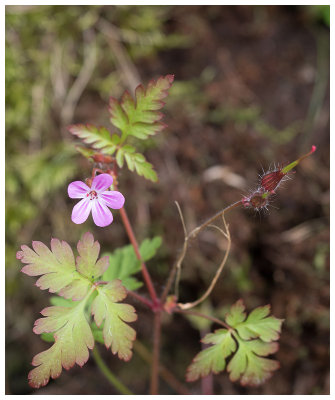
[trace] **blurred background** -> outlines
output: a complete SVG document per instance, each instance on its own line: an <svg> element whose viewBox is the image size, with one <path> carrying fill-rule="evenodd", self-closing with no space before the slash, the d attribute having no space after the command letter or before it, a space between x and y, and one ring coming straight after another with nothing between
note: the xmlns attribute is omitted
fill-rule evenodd
<svg viewBox="0 0 335 400"><path fill-rule="evenodd" d="M91 123L110 127L107 106L109 96L120 97L125 89L133 91L137 84L171 73L176 77L165 107L167 130L146 142L137 144L158 172L159 182L154 184L124 169L120 176L120 189L127 199L126 208L139 241L157 235L163 236L163 244L156 258L148 263L158 291L163 290L166 276L183 243L182 228L174 200L180 203L188 229L194 227L253 188L261 171L277 163L289 163L309 150L313 143L318 151L299 165L292 179L280 188L268 213L237 209L226 215L232 238L232 250L224 271L210 299L201 308L220 318L237 299L243 298L248 309L271 303L274 316L285 319L277 358L282 366L268 382L258 388L245 388L230 382L226 373L215 376L210 384L215 394L329 394L329 6L6 6L6 389L8 394L117 394L91 359L82 369L76 366L43 389L34 392L26 383L32 357L49 346L31 331L40 310L49 304L49 295L34 286L35 279L23 275L15 254L21 245L40 239L49 245L51 237L63 238L74 247L82 233L90 229L105 251L129 244L117 211L111 230L94 227L91 217L84 225L75 225L69 220L74 202L67 197L67 183L90 176L91 165L74 150L74 140L65 128L69 123ZM200 348L199 340L211 327L197 320L165 315L162 342L162 363L183 383L186 368ZM213 230L207 230L192 247L184 264L180 293L182 301L191 301L199 297L210 282L225 248L219 235ZM150 367L136 351L131 361L124 364L98 344L110 369L135 393L147 394ZM140 342L151 349L152 314L136 303L140 318L134 325ZM202 382L179 386L179 391L202 394ZM177 394L178 389L161 380L161 394Z"/></svg>

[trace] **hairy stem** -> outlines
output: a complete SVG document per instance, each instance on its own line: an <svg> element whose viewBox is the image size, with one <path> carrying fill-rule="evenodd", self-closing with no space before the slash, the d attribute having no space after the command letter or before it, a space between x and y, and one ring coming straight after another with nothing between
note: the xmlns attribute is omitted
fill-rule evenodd
<svg viewBox="0 0 335 400"><path fill-rule="evenodd" d="M176 288L178 285L178 281L180 277L180 273L181 265L185 257L188 247L188 243L190 239L194 239L199 233L209 225L213 223L217 218L224 215L224 214L242 204L242 201L240 200L228 206L214 215L208 219L202 224L191 231L185 238L182 251L172 268L166 284L165 288L161 297L161 303L164 303L169 292L176 274L177 273L177 277ZM182 220L183 225L184 227L183 218Z"/></svg>
<svg viewBox="0 0 335 400"><path fill-rule="evenodd" d="M153 352L152 365L151 374L150 395L157 395L159 388L159 362L160 350L161 328L161 311L157 311L154 316L154 335Z"/></svg>
<svg viewBox="0 0 335 400"><path fill-rule="evenodd" d="M151 298L154 304L158 304L158 299L149 273L144 262L143 262L140 254L139 247L132 228L130 223L126 212L124 208L122 208L119 210L124 225L130 241L134 249L137 258L141 263L141 269L143 277Z"/></svg>
<svg viewBox="0 0 335 400"><path fill-rule="evenodd" d="M111 371L105 363L102 358L97 348L97 346L95 346L92 352L93 353L93 357L96 363L100 370L107 379L111 384L120 394L125 395L134 395L123 383L119 381L119 380Z"/></svg>

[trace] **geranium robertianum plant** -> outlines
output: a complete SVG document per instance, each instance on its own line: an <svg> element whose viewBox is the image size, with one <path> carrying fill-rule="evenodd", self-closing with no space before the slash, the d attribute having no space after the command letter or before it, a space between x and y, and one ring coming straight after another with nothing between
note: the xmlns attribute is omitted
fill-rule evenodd
<svg viewBox="0 0 335 400"><path fill-rule="evenodd" d="M110 132L107 128L81 124L69 126L69 131L87 146L77 146L78 151L93 163L92 174L83 181L69 182L68 197L80 200L73 208L71 219L76 224L85 223L90 213L96 225L105 229L112 223L113 217L109 208L118 210L131 244L99 257L100 245L89 231L77 243L77 257L66 241L51 239L50 248L43 243L34 241L31 248L23 244L16 257L25 265L21 271L30 276L40 276L36 283L39 288L58 295L51 298L51 306L41 310L42 317L35 322L33 331L47 341L53 342L50 348L34 357L32 363L35 368L28 375L30 385L35 388L46 385L51 377L56 378L61 374L62 368L68 369L76 364L84 366L92 349L96 361L116 389L124 395L132 392L110 372L106 373L106 368L94 345L95 341L101 342L122 360L127 361L131 359L136 333L131 325L138 317L134 307L123 302L128 295L153 311L153 349L151 358L152 368L150 394L158 394L158 378L160 373L178 393L187 393L187 389L173 377L163 374L159 358L162 313L178 313L185 316L199 316L221 327L203 337L202 342L209 346L197 354L186 371L186 381L193 381L212 373L227 371L231 380L246 385L256 386L266 381L279 366L279 362L269 357L278 350L278 342L283 320L270 315L270 305L258 307L247 315L242 299L233 304L223 321L192 309L201 303L210 295L228 258L231 240L225 217L229 211L239 206L260 210L265 208L291 170L317 149L313 145L311 151L284 167L278 167L263 174L256 189L233 204L228 206L188 233L178 203L177 205L185 235L182 251L171 268L163 293L158 294L145 263L154 256L161 243L161 238L146 239L139 246L124 207L127 201L118 189L118 171L126 164L129 170L154 182L158 179L153 167L137 149L128 143L130 137L145 140L161 131L166 126L162 121L163 114L159 111L164 105L163 99L167 96L174 79L173 74L151 81L146 88L140 84L135 91L135 100L127 90L119 101L111 97L109 104L110 121L117 130ZM220 217L223 221L224 229L214 226L228 243L227 249L210 285L199 299L186 303L179 303L179 286L182 263L187 251L189 242ZM144 284L149 296L139 295L136 290ZM137 350L143 353L143 349L138 343ZM140 271L143 279L137 278ZM174 282L174 293L170 293Z"/></svg>

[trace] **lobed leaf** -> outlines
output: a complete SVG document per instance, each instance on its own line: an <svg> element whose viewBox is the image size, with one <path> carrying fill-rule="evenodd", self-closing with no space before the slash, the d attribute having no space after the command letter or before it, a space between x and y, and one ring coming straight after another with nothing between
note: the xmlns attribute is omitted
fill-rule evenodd
<svg viewBox="0 0 335 400"><path fill-rule="evenodd" d="M153 135L165 128L167 126L161 122L163 115L159 110L166 104L162 100L168 95L168 91L171 86L174 79L174 75L166 75L165 77L161 77L156 81L154 80L150 81L146 89L140 84L135 91L135 102L127 90L123 95L119 103L117 99L110 97L109 108L112 124L121 130L123 139L130 135L141 139L147 139L149 135Z"/></svg>
<svg viewBox="0 0 335 400"><path fill-rule="evenodd" d="M106 281L110 281L116 279L120 279L125 287L129 290L135 290L142 286L142 282L138 281L133 275L137 273L141 270L140 262L136 256L132 245L128 245L114 251L113 253L106 253L109 257L109 266L105 273L103 274L102 279ZM161 245L161 237L155 237L152 239L145 239L141 244L139 249L143 261L147 261L155 256L157 250Z"/></svg>
<svg viewBox="0 0 335 400"><path fill-rule="evenodd" d="M187 381L194 381L207 375L212 372L217 374L225 369L226 365L226 358L230 356L236 349L236 343L228 330L224 329L221 329L205 336L202 341L205 343L213 345L198 353L192 362L187 371L186 377Z"/></svg>
<svg viewBox="0 0 335 400"><path fill-rule="evenodd" d="M89 124L77 124L75 125L71 125L67 128L70 132L72 134L80 138L84 143L88 144L95 149L102 150L107 154L113 154L116 149L116 145L112 138L110 132L104 127L97 127L93 125ZM85 156L89 155L86 150Z"/></svg>
<svg viewBox="0 0 335 400"><path fill-rule="evenodd" d="M82 237L82 239L78 242L77 249L80 256L77 257L77 269L79 273L90 279L94 279L101 276L107 269L109 264L109 260L108 256L104 256L98 260L100 249L100 245L97 240L94 243L94 237L90 232L86 232Z"/></svg>
<svg viewBox="0 0 335 400"><path fill-rule="evenodd" d="M124 164L124 160L125 160L130 171L136 170L137 174L144 177L149 180L155 182L158 180L157 175L153 168L152 164L146 161L145 157L139 153L134 153L135 149L131 146L125 145L117 150L116 156L116 160L119 167L122 168ZM129 149L131 147L131 152Z"/></svg>
<svg viewBox="0 0 335 400"><path fill-rule="evenodd" d="M54 332L55 343L49 349L38 354L33 358L32 365L36 367L28 375L29 384L34 388L38 388L46 385L51 377L55 379L61 374L62 368L69 369L76 363L82 367L87 361L89 356L88 349L92 349L94 345L94 339L89 325L84 315L82 303L77 306L72 308L66 307L54 306L46 308L40 313L46 318L40 318L35 322L34 331L37 334Z"/></svg>
<svg viewBox="0 0 335 400"><path fill-rule="evenodd" d="M246 319L245 308L242 301L240 299L231 309L230 313L226 317L226 322L231 326L236 329L240 337L245 340L248 340L252 338L259 338L266 342L270 342L279 339L280 331L283 320L270 316L270 305L268 305L254 309Z"/></svg>
<svg viewBox="0 0 335 400"><path fill-rule="evenodd" d="M242 385L257 386L263 383L272 376L273 371L279 368L279 362L275 360L265 358L259 356L264 356L275 353L278 349L278 343L266 343L258 339L249 341L245 341L237 337L238 345L238 350L227 366L227 370L230 374L229 376L232 381L235 381L239 379Z"/></svg>
<svg viewBox="0 0 335 400"><path fill-rule="evenodd" d="M134 322L137 318L134 307L130 305L117 303L127 296L126 290L122 285L120 280L114 280L106 285L97 288L98 294L96 298L93 301L91 310L94 316L95 324L99 327L104 320L103 333L104 342L107 348L111 347L112 354L118 354L118 357L126 361L130 360L132 353L132 343L136 337L136 333L134 329L129 326L126 322Z"/></svg>
<svg viewBox="0 0 335 400"><path fill-rule="evenodd" d="M233 381L239 380L242 385L256 386L261 384L266 380L272 376L273 371L280 367L277 361L265 357L278 351L278 343L274 340L278 340L282 322L281 320L269 315L270 311L270 306L259 307L252 311L247 318L245 311L245 307L242 300L238 300L231 308L225 319L226 323L230 325L229 329L221 329L205 336L202 341L211 346L202 351L196 356L191 364L188 368L186 376L187 380L193 381L212 373L217 373L225 369L227 357L232 356L228 364L227 369L230 379Z"/></svg>
<svg viewBox="0 0 335 400"><path fill-rule="evenodd" d="M52 293L58 292L59 295L67 299L78 300L84 298L92 284L92 280L102 275L107 268L109 263L108 257L103 257L97 261L100 245L94 241L93 235L87 232L78 244L78 251L80 255L75 262L75 259L71 248L67 242L56 239L51 239L51 251L44 243L34 241L32 244L33 250L25 245L21 246L21 251L17 252L17 257L22 263L26 264L21 271L26 274L32 276L42 276L37 280L36 285L42 290L48 289Z"/></svg>

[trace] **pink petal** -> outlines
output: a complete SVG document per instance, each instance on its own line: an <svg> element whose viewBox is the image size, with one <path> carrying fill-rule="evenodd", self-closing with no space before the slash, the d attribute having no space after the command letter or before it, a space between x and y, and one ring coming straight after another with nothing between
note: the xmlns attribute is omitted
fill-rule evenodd
<svg viewBox="0 0 335 400"><path fill-rule="evenodd" d="M97 175L93 180L91 187L92 190L96 190L98 193L101 192L105 191L107 189L111 186L113 182L113 178L108 174L99 174L101 175Z"/></svg>
<svg viewBox="0 0 335 400"><path fill-rule="evenodd" d="M68 185L68 194L70 198L83 198L86 194L86 193L90 191L90 189L84 182L78 181L74 181Z"/></svg>
<svg viewBox="0 0 335 400"><path fill-rule="evenodd" d="M74 223L79 224L80 224L86 221L89 215L92 208L92 201L86 198L85 198L75 205L73 209L71 218Z"/></svg>
<svg viewBox="0 0 335 400"><path fill-rule="evenodd" d="M111 212L103 202L99 202L98 200L94 201L93 200L92 210L92 214L94 222L97 226L104 227L112 223L113 219L112 213Z"/></svg>
<svg viewBox="0 0 335 400"><path fill-rule="evenodd" d="M105 191L99 195L100 198L104 200L105 204L113 209L119 209L123 207L125 200L124 196L119 192L117 191Z"/></svg>

